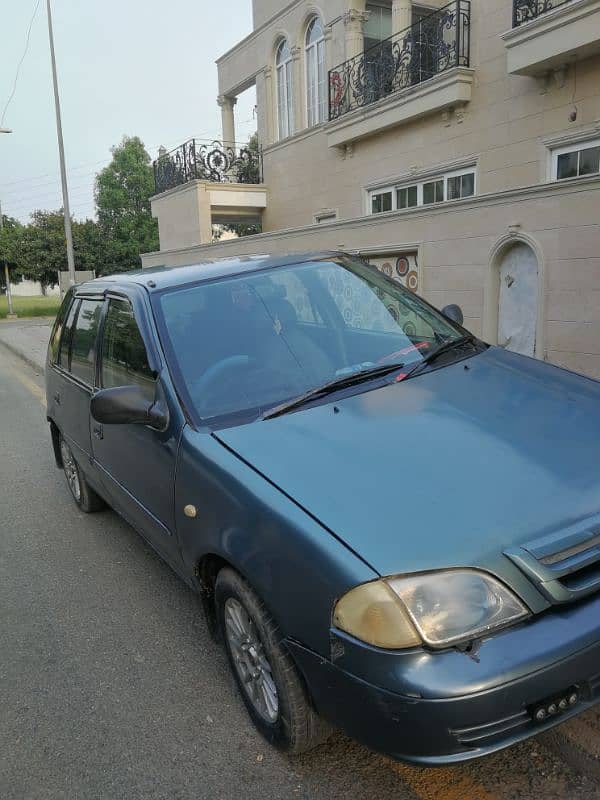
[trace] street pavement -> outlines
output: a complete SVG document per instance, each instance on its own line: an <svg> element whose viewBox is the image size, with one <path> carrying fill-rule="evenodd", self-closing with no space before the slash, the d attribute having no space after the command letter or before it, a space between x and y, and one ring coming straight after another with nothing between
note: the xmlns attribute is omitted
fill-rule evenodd
<svg viewBox="0 0 600 800"><path fill-rule="evenodd" d="M37 370L43 370L49 340L54 318L30 318L11 320L0 320L0 343L24 360Z"/></svg>
<svg viewBox="0 0 600 800"><path fill-rule="evenodd" d="M209 637L195 596L127 524L111 511L89 516L81 513L71 501L62 472L54 467L46 421L41 376L0 344L0 765L1 800L156 800L240 800L279 800L283 798L381 800L600 800L600 713L591 712L562 726L555 738L545 735L468 766L427 770L402 765L372 753L338 733L325 746L305 756L289 758L271 749L255 732L238 697L222 651Z"/></svg>

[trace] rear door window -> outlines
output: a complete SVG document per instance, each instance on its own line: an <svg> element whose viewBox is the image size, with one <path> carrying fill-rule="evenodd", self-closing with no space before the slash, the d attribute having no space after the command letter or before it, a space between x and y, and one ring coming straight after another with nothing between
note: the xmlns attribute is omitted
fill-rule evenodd
<svg viewBox="0 0 600 800"><path fill-rule="evenodd" d="M130 385L140 386L148 400L153 401L155 394L155 375L149 365L146 348L130 303L124 300L110 299L103 333L102 352L101 383L103 388L112 388Z"/></svg>
<svg viewBox="0 0 600 800"><path fill-rule="evenodd" d="M65 321L73 301L73 294L70 290L66 295L62 303L56 318L52 331L49 346L51 363L57 363L61 336Z"/></svg>
<svg viewBox="0 0 600 800"><path fill-rule="evenodd" d="M62 333L60 337L60 344L57 363L65 370L69 371L69 355L72 332L74 323L81 300L75 299L72 304L69 310L66 321L62 327Z"/></svg>
<svg viewBox="0 0 600 800"><path fill-rule="evenodd" d="M70 369L72 374L89 385L94 386L95 367L96 339L103 306L103 300L89 300L83 299L81 303L73 332L71 346Z"/></svg>

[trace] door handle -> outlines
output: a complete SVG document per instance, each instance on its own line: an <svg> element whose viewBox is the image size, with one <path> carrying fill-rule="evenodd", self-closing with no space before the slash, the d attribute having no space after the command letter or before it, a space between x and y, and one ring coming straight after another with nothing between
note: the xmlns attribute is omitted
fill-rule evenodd
<svg viewBox="0 0 600 800"><path fill-rule="evenodd" d="M103 427L101 424L97 423L93 425L92 430L93 434L96 439L102 440L103 438Z"/></svg>
<svg viewBox="0 0 600 800"><path fill-rule="evenodd" d="M60 399L60 393L56 392L55 394L54 392L53 398L56 404L59 405L60 405L61 400Z"/></svg>

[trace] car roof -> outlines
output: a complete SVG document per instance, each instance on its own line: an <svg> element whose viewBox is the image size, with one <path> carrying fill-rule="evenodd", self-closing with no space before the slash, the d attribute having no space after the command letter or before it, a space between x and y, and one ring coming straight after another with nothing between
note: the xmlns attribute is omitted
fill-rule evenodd
<svg viewBox="0 0 600 800"><path fill-rule="evenodd" d="M233 258L206 259L187 266L156 267L107 276L76 285L76 294L98 294L134 285L140 286L151 292L157 292L166 289L210 280L255 272L266 269L348 256L348 254L338 251L316 251L312 252L292 253L284 256L252 255Z"/></svg>

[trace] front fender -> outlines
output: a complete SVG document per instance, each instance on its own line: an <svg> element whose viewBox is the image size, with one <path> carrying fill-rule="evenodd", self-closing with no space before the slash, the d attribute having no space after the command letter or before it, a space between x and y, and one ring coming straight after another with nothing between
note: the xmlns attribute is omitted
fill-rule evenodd
<svg viewBox="0 0 600 800"><path fill-rule="evenodd" d="M187 426L182 437L179 454L175 491L176 526L186 571L192 577L204 556L211 554L231 564L253 587L270 611L285 636L293 638L328 658L330 649L329 634L332 610L336 599L355 585L379 577L370 567L292 500L229 450L209 433L195 431ZM183 509L189 505L195 506L197 513L193 519L185 515Z"/></svg>

